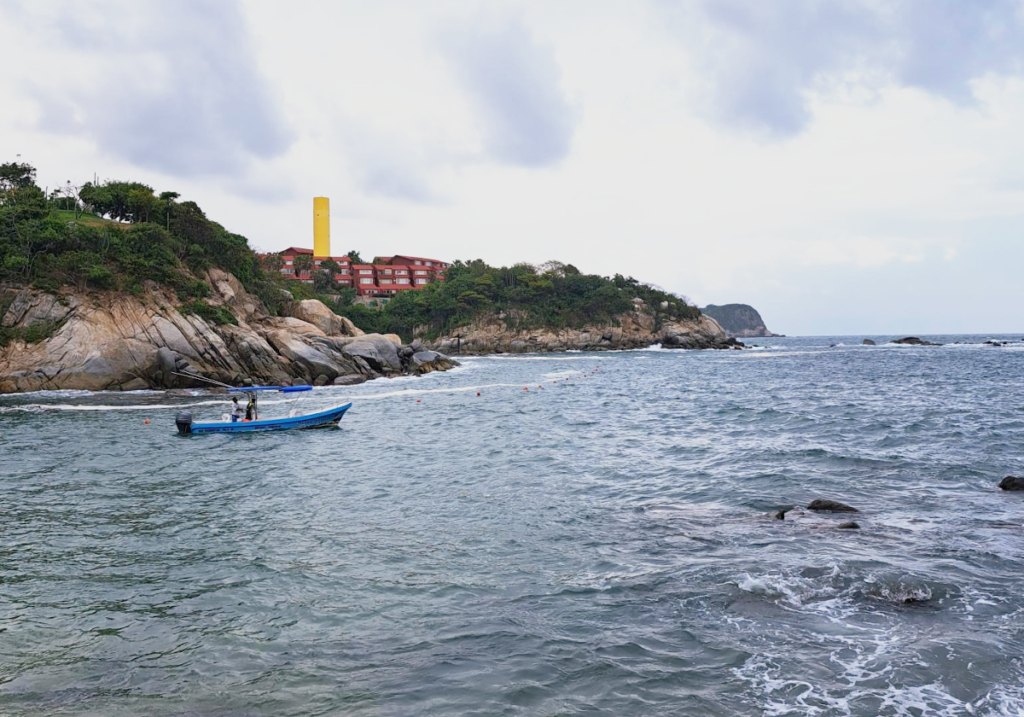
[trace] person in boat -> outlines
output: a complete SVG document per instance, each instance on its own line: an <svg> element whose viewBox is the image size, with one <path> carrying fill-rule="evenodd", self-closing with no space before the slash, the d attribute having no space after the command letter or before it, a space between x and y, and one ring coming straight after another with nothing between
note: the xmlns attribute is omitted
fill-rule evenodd
<svg viewBox="0 0 1024 717"><path fill-rule="evenodd" d="M245 421L258 420L257 401L255 392L249 394L249 400L245 410Z"/></svg>
<svg viewBox="0 0 1024 717"><path fill-rule="evenodd" d="M232 396L233 405L231 414L231 423L238 422L240 418L244 415L244 411L240 405L237 396Z"/></svg>

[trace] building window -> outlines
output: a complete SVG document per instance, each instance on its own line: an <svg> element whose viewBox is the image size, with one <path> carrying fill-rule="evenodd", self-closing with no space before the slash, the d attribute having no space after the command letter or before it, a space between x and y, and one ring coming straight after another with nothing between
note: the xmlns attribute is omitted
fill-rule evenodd
<svg viewBox="0 0 1024 717"><path fill-rule="evenodd" d="M293 261L291 260L287 260L283 263L287 266L291 266L293 265Z"/></svg>
<svg viewBox="0 0 1024 717"><path fill-rule="evenodd" d="M415 271L416 276L427 275L428 272L424 270L419 270Z"/></svg>
<svg viewBox="0 0 1024 717"><path fill-rule="evenodd" d="M399 284L409 284L409 279L407 278L401 278L401 277L396 279L396 283Z"/></svg>
<svg viewBox="0 0 1024 717"><path fill-rule="evenodd" d="M362 275L368 275L373 273L373 269L362 269L364 270L359 270L359 274Z"/></svg>
<svg viewBox="0 0 1024 717"><path fill-rule="evenodd" d="M426 284L428 283L428 279L422 278L418 278L416 281L417 284Z"/></svg>
<svg viewBox="0 0 1024 717"><path fill-rule="evenodd" d="M361 278L360 281L361 284L371 284L373 283L373 279L371 278Z"/></svg>

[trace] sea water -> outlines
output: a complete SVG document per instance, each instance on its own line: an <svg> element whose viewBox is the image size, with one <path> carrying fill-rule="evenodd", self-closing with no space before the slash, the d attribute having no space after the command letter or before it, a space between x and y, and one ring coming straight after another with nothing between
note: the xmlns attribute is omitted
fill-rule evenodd
<svg viewBox="0 0 1024 717"><path fill-rule="evenodd" d="M1018 335L1010 346L863 347L856 338L764 339L757 351L644 351L466 358L455 371L264 400L264 416L320 410L349 401L354 405L337 429L246 435L176 436L173 415L186 407L199 419L217 420L227 409L225 397L202 392L42 393L0 397L0 715L1024 715L1024 496L995 488L1005 474L1024 474L1024 347ZM859 530L837 529L847 516L775 512L820 497L855 505Z"/></svg>

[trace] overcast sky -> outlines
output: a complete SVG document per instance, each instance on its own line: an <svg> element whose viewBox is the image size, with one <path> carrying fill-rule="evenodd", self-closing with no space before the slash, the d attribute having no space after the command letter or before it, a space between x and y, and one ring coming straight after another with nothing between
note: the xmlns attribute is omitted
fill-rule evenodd
<svg viewBox="0 0 1024 717"><path fill-rule="evenodd" d="M262 251L312 245L312 196L330 196L333 251L485 260L495 265L560 259L593 274L623 273L706 303L750 302L773 330L790 334L889 334L1024 331L1024 0L768 0L362 1L103 0L55 3L0 0L0 38L6 70L0 74L0 161L29 161L47 186L103 178L134 180L178 192Z"/></svg>

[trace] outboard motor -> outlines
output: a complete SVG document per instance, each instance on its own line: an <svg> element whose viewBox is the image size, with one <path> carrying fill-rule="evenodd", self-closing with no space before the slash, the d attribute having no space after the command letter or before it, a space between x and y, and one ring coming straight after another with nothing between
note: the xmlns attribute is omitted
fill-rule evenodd
<svg viewBox="0 0 1024 717"><path fill-rule="evenodd" d="M180 435L192 435L192 414L188 411L182 411L177 414L175 421L178 431Z"/></svg>

